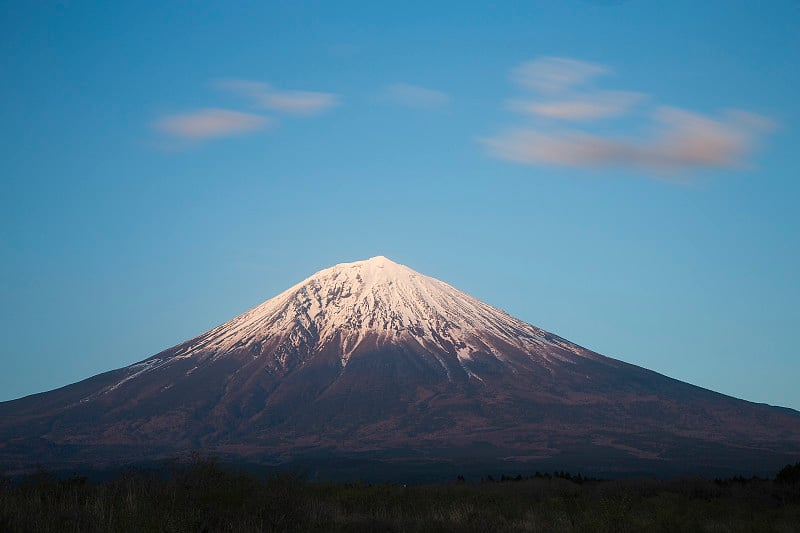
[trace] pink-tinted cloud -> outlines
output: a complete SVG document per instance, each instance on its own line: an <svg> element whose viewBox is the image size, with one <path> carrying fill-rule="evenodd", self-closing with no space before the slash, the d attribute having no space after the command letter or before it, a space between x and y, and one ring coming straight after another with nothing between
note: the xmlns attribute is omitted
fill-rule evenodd
<svg viewBox="0 0 800 533"><path fill-rule="evenodd" d="M181 114L168 115L161 118L154 124L155 128L163 133L183 140L194 141L202 141L254 132L262 129L269 124L269 119L262 116L223 109L208 108Z"/></svg>
<svg viewBox="0 0 800 533"><path fill-rule="evenodd" d="M524 96L507 102L507 108L523 117L527 125L508 128L497 136L480 139L488 153L497 158L532 165L559 165L590 168L627 167L663 174L684 174L697 169L742 167L764 133L774 126L767 117L744 111L728 111L717 118L672 107L650 107L643 105L655 100L655 96L629 91L603 91L591 86L596 77L612 72L610 67L567 58L545 57L524 63L512 71L512 79L525 90ZM600 122L606 131L622 132L613 134L597 133L598 128L578 123L590 121ZM626 122L612 122L623 116Z"/></svg>
<svg viewBox="0 0 800 533"><path fill-rule="evenodd" d="M674 108L659 108L653 116L655 126L653 134L645 140L609 137L578 131L550 131L525 128L509 130L495 137L482 139L483 144L491 155L505 160L534 165L544 164L583 167L633 167L667 173L706 168L727 168L740 167L754 148L760 135L772 127L772 122L766 117L742 111L730 111L718 119Z"/></svg>
<svg viewBox="0 0 800 533"><path fill-rule="evenodd" d="M525 87L544 93L561 93L585 84L593 78L611 72L609 68L603 65L566 58L556 57L545 57L525 62L512 71L512 80Z"/></svg>
<svg viewBox="0 0 800 533"><path fill-rule="evenodd" d="M514 111L544 118L573 121L583 121L610 118L623 115L629 111L632 107L646 98L643 94L634 92L612 91L606 91L574 96L566 99L535 100L531 99L519 100L511 100L508 104L508 108Z"/></svg>
<svg viewBox="0 0 800 533"><path fill-rule="evenodd" d="M338 104L338 96L332 93L307 91L285 90L278 90L266 83L251 80L233 79L219 80L215 85L219 88L250 100L255 106L288 114L309 116L321 114Z"/></svg>
<svg viewBox="0 0 800 533"><path fill-rule="evenodd" d="M383 95L386 100L406 107L422 109L439 109L448 105L450 101L450 96L443 92L415 85L403 83L396 83L385 88Z"/></svg>

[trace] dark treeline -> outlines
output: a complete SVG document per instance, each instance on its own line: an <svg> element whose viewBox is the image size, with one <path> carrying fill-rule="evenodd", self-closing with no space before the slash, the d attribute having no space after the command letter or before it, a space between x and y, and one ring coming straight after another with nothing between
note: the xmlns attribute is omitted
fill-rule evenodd
<svg viewBox="0 0 800 533"><path fill-rule="evenodd" d="M552 473L544 472L544 473L537 471L535 474L526 476L519 474L515 476L509 476L503 473L499 478L499 482L514 482L525 481L535 479L564 479L579 484L586 482L594 482L600 481L602 479L580 475L582 474L573 475L565 471L556 471ZM481 482L495 482L494 476L490 475L481 478ZM458 482L466 482L465 476L460 475L456 478Z"/></svg>
<svg viewBox="0 0 800 533"><path fill-rule="evenodd" d="M750 478L657 480L653 479L600 480L561 471L528 475L485 476L481 481L465 481L462 476L448 483L410 486L387 484L307 482L300 476L282 472L259 476L196 455L187 463L170 463L160 470L125 469L115 478L100 482L79 476L60 478L42 470L27 478L14 480L0 476L0 532L138 531L482 531L572 531L576 532L673 531L800 531L800 463L785 466L773 479Z"/></svg>

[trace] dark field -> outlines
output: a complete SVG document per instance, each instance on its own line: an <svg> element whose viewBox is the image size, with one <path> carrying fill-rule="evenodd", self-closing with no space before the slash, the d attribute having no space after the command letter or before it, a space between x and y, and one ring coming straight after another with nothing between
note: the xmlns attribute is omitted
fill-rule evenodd
<svg viewBox="0 0 800 533"><path fill-rule="evenodd" d="M213 460L196 458L191 464L173 464L160 471L129 470L108 481L93 482L79 476L60 480L44 471L26 480L0 479L0 532L127 531L397 531L573 531L578 532L673 531L774 531L779 532L800 531L800 464L783 470L774 480L737 478L725 480L691 479L669 480L588 480L563 474L465 481L413 486L305 482L299 475L277 474L260 477L220 466Z"/></svg>

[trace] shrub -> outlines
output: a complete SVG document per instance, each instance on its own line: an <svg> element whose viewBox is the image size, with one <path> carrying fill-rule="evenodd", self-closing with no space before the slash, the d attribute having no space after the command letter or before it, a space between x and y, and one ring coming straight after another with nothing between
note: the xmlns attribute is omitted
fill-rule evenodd
<svg viewBox="0 0 800 533"><path fill-rule="evenodd" d="M783 484L797 485L796 484L800 483L800 462L793 465L788 464L777 473L776 481Z"/></svg>

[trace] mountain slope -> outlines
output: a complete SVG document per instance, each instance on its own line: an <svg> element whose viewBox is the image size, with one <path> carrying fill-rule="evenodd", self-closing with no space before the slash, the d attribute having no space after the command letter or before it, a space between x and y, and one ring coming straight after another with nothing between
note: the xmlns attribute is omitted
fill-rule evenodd
<svg viewBox="0 0 800 533"><path fill-rule="evenodd" d="M195 448L253 459L294 457L301 453L376 454L395 458L427 456L535 461L560 460L587 469L688 468L698 464L725 470L774 468L800 455L800 414L791 410L750 403L708 391L590 351L515 318L445 284L381 257L324 269L277 296L210 331L141 362L54 391L0 404L0 461L23 463L34 458L54 462L153 458Z"/></svg>

